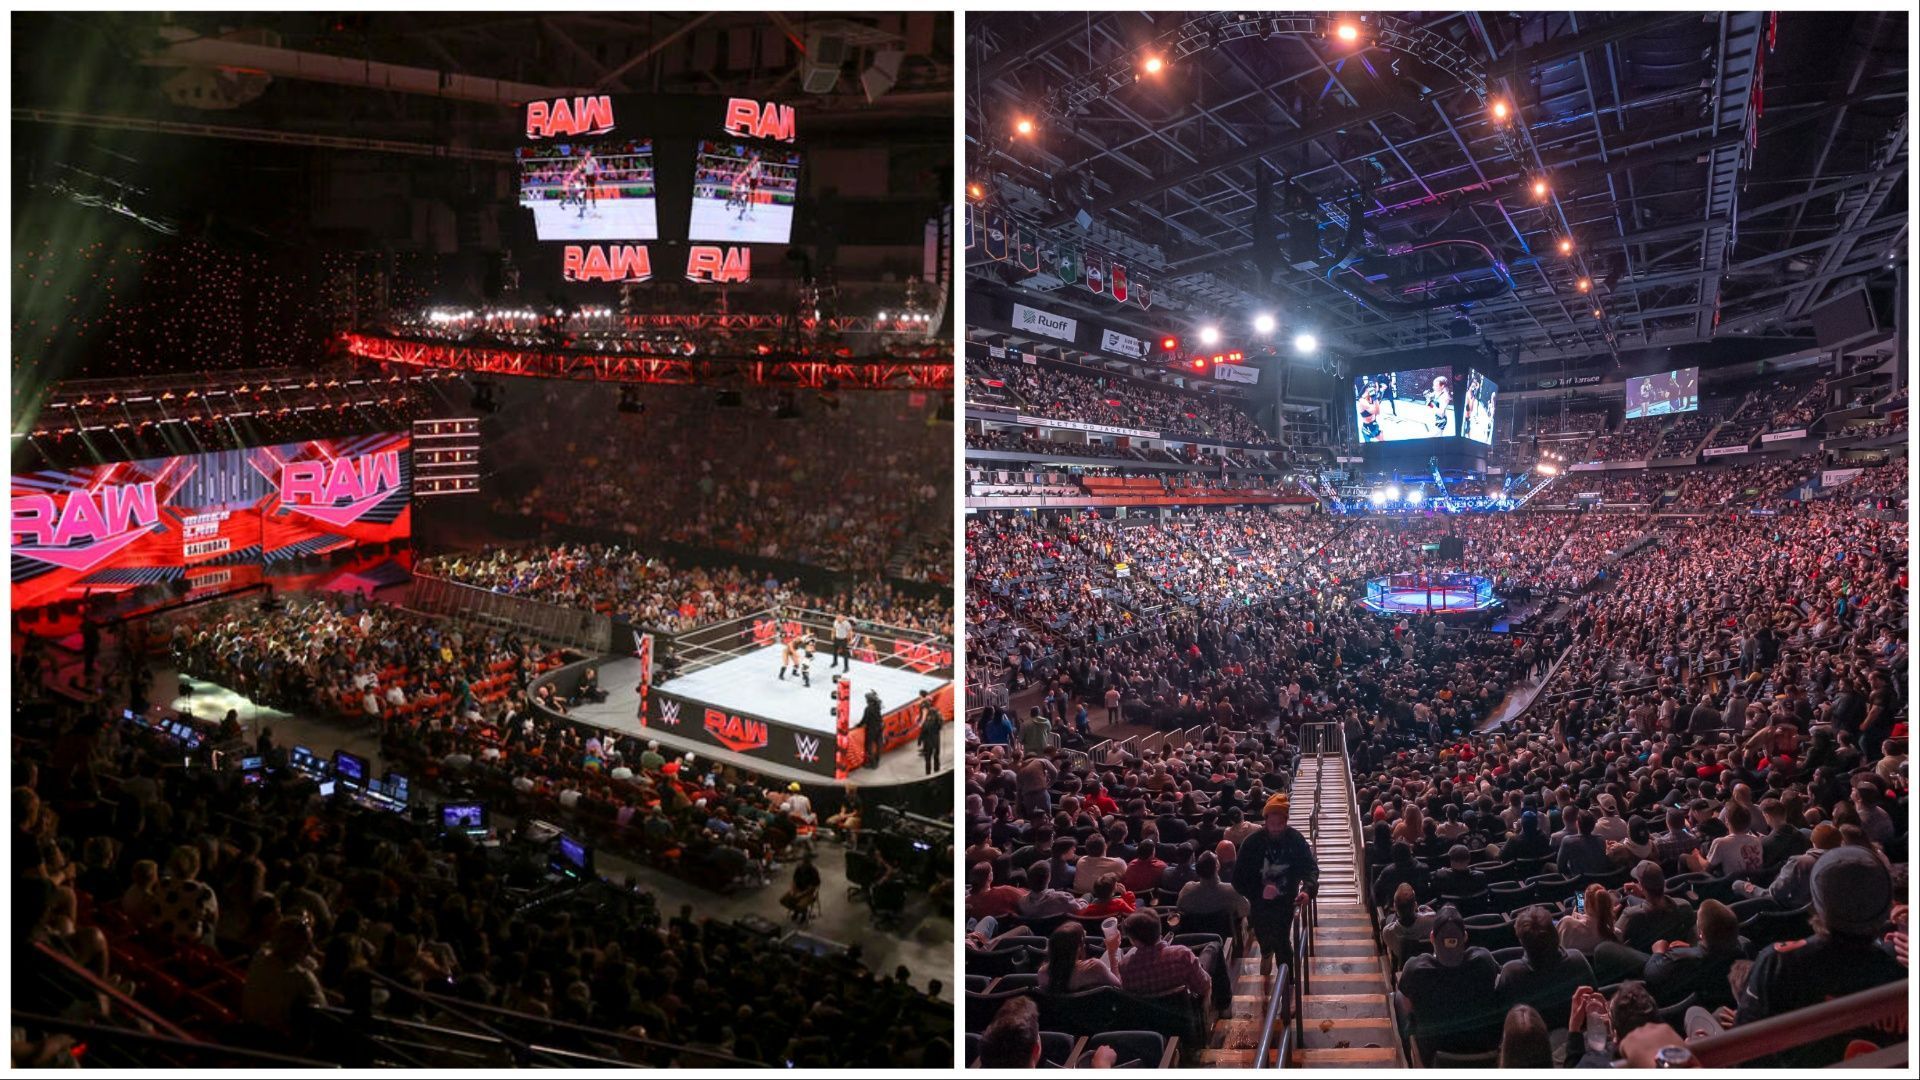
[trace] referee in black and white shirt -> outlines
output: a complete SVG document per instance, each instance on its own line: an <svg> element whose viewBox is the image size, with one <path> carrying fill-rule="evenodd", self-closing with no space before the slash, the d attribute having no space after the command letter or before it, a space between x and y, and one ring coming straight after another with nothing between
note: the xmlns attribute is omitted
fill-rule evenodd
<svg viewBox="0 0 1920 1080"><path fill-rule="evenodd" d="M851 655L850 650L853 628L851 621L844 612L836 615L832 628L833 648L833 665L844 665L844 670L850 672ZM831 664L829 670L834 670Z"/></svg>

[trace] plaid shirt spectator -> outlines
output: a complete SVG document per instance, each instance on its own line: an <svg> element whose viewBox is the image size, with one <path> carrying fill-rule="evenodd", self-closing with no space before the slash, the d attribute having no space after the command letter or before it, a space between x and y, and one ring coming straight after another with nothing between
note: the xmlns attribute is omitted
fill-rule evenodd
<svg viewBox="0 0 1920 1080"><path fill-rule="evenodd" d="M1123 989L1130 993L1151 998L1183 988L1196 995L1206 995L1211 987L1211 980L1204 966L1188 947L1161 940L1150 946L1137 946L1122 953L1115 968Z"/></svg>

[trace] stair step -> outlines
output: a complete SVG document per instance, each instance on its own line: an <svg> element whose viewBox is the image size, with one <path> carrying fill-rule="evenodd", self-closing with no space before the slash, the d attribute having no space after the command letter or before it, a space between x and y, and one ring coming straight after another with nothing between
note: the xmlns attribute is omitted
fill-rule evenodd
<svg viewBox="0 0 1920 1080"><path fill-rule="evenodd" d="M1196 1061L1203 1067L1241 1069L1253 1069L1257 1047L1257 1043L1244 1049L1209 1049L1201 1051Z"/></svg>
<svg viewBox="0 0 1920 1080"><path fill-rule="evenodd" d="M1315 1068L1353 1068L1372 1067L1381 1068L1401 1066L1397 1047L1368 1047L1342 1048L1300 1048L1293 1051L1293 1063L1296 1067Z"/></svg>
<svg viewBox="0 0 1920 1080"><path fill-rule="evenodd" d="M1359 1019L1324 1019L1303 1024L1301 1047L1308 1049L1393 1048L1397 1038L1390 1020L1384 1017Z"/></svg>
<svg viewBox="0 0 1920 1080"><path fill-rule="evenodd" d="M1324 1015L1355 1016L1387 1016L1387 1000L1384 994L1359 994L1309 993L1301 997L1302 1015L1310 1019L1316 1019Z"/></svg>

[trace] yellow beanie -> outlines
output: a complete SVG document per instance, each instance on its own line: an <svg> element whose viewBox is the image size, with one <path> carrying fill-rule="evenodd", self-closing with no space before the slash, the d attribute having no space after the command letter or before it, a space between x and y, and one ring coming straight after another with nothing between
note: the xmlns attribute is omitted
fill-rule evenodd
<svg viewBox="0 0 1920 1080"><path fill-rule="evenodd" d="M1290 813L1290 800L1287 793L1276 793L1265 803L1263 814L1271 814L1277 812Z"/></svg>

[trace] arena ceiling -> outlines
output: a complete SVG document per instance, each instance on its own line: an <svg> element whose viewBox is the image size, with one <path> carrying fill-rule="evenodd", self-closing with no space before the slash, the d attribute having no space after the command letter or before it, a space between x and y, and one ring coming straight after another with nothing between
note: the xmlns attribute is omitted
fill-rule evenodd
<svg viewBox="0 0 1920 1080"><path fill-rule="evenodd" d="M1274 310L1356 354L1476 335L1510 361L1568 361L1743 335L1805 337L1809 311L1862 277L1886 285L1890 260L1907 248L1907 18L1903 12L1504 13L1367 13L1341 41L1339 13L998 13L968 17L968 172L988 202L1053 240L1097 237L1156 278L1156 305L1186 323ZM1058 281L975 259L974 279L1047 290ZM1063 288L1048 300L1111 318L1116 307ZM1363 228L1347 247L1348 214L1357 205ZM1316 236L1310 253L1288 245L1298 232Z"/></svg>

